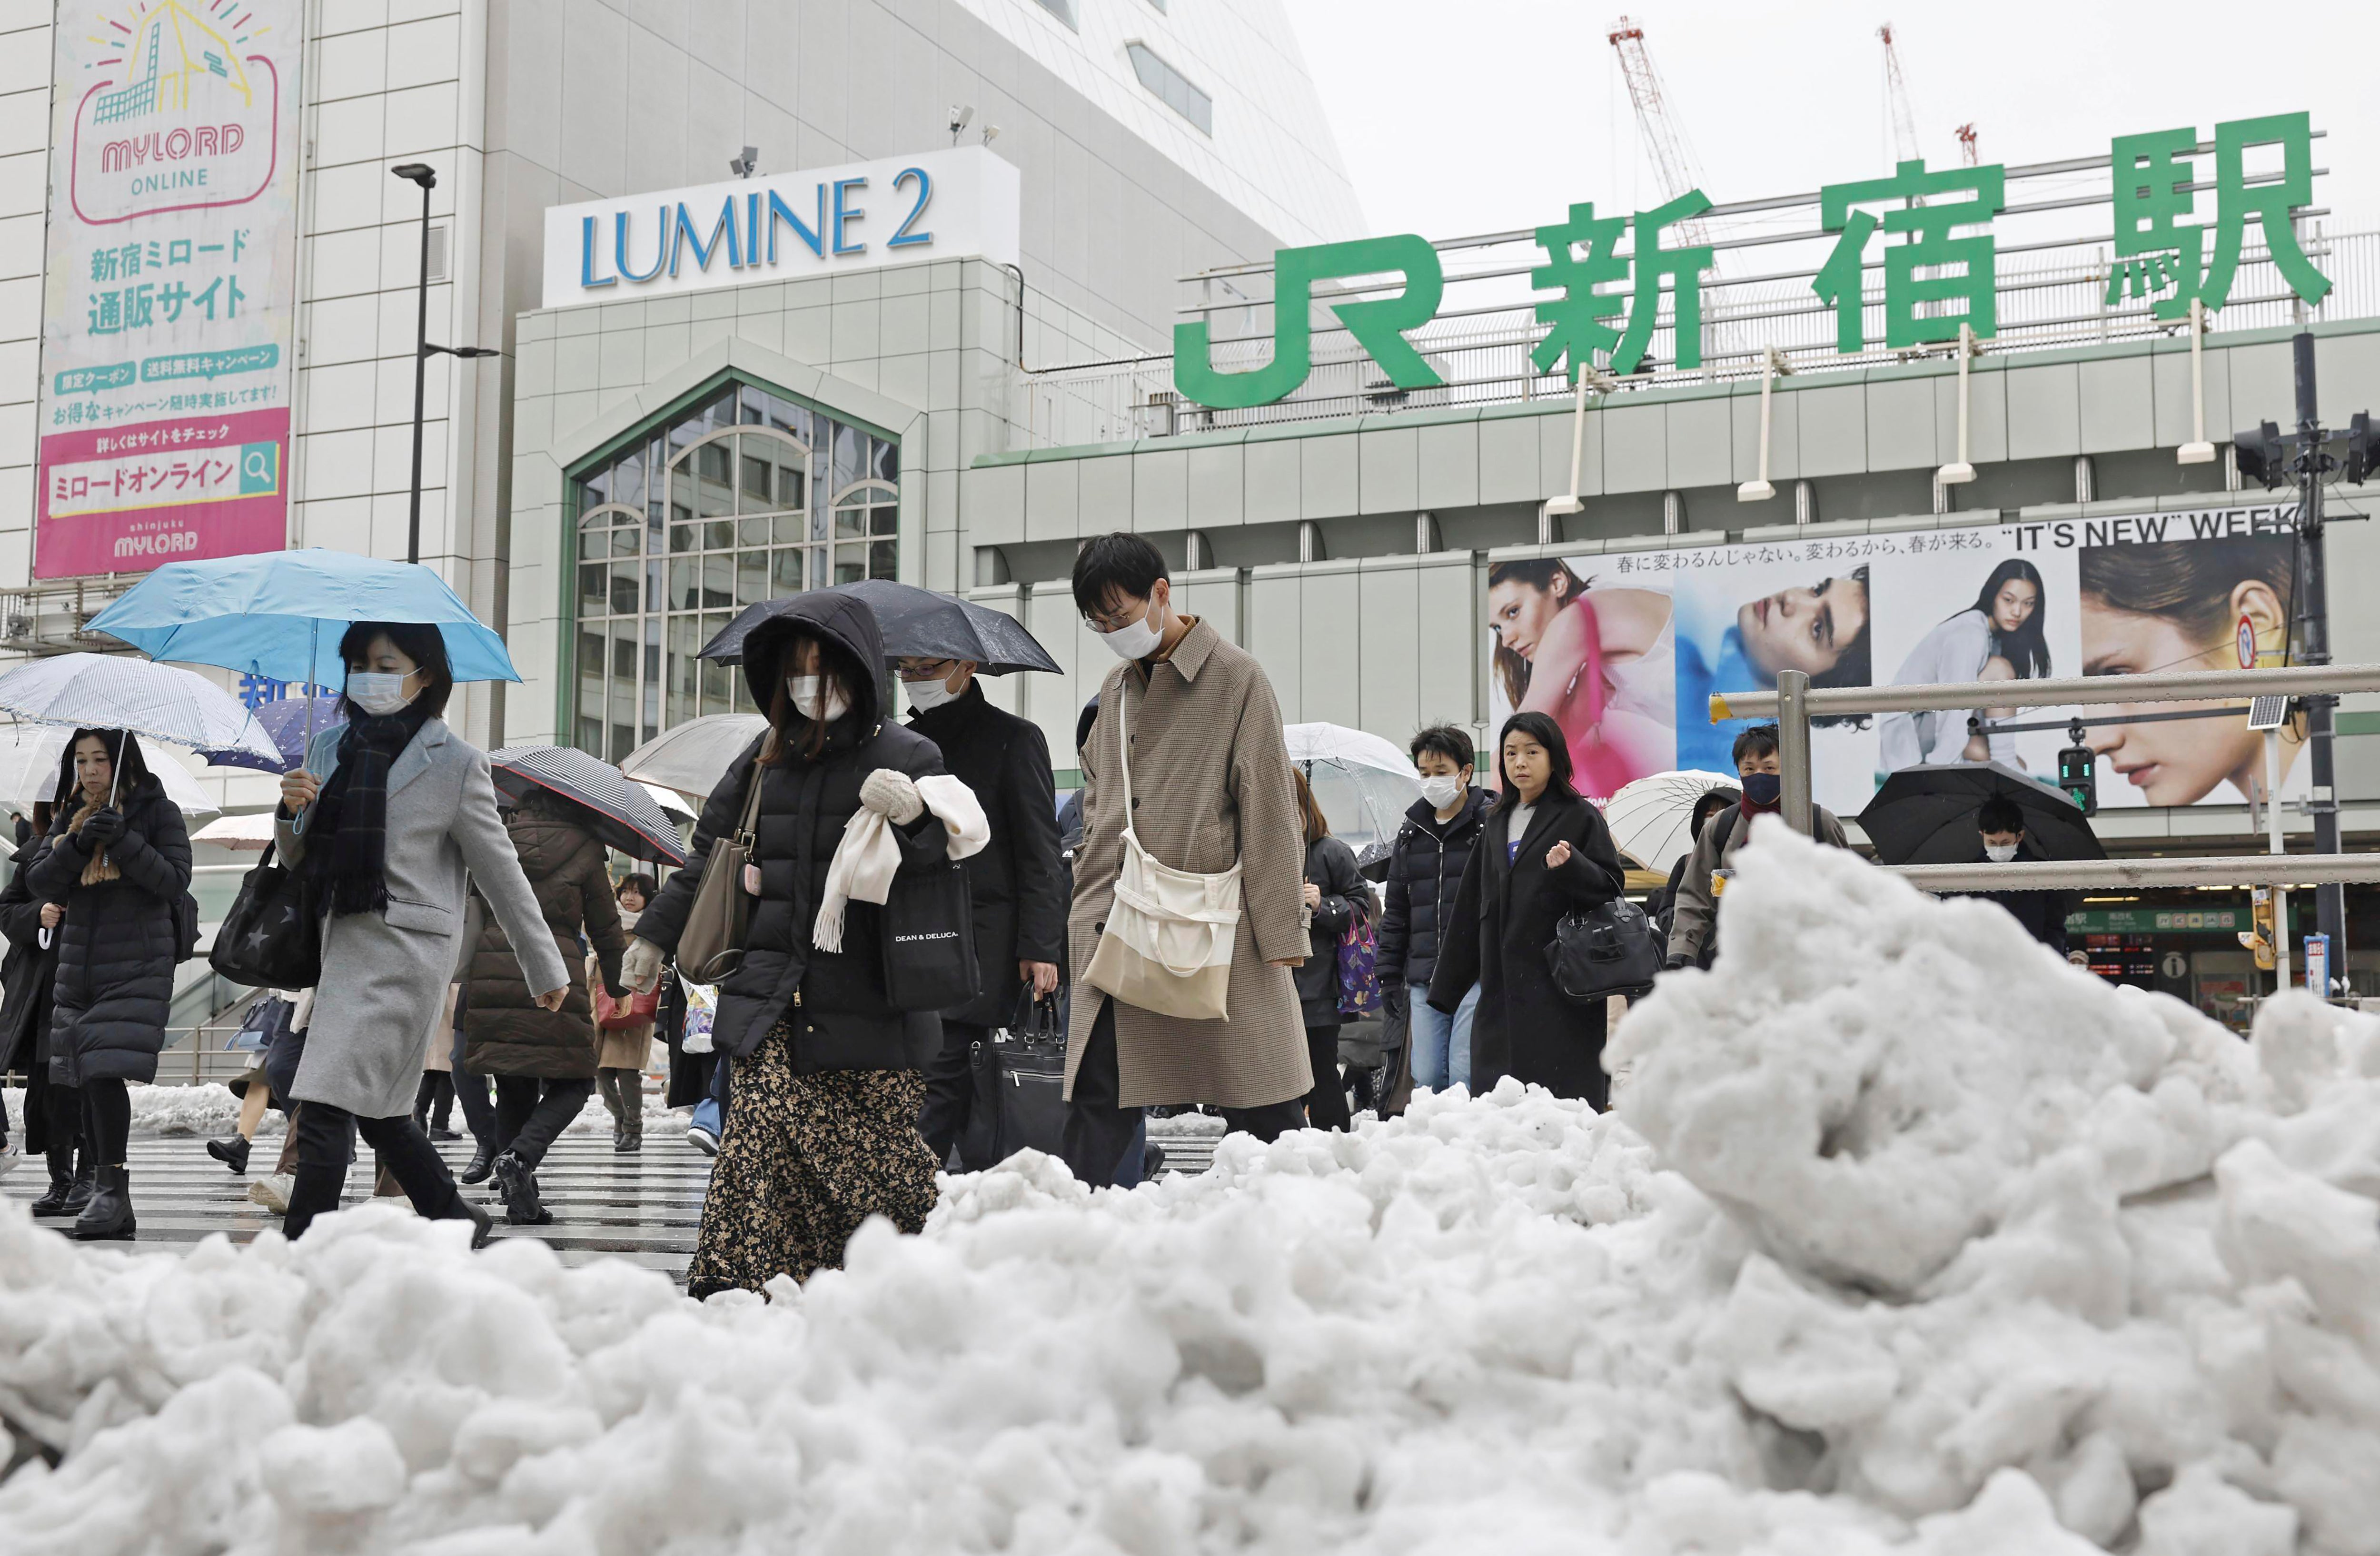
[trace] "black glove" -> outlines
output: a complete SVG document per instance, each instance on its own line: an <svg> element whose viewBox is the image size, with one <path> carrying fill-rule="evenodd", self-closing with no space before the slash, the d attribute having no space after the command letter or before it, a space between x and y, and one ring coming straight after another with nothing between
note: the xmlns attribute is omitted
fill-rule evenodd
<svg viewBox="0 0 2380 1556"><path fill-rule="evenodd" d="M1672 953L1667 958L1664 965L1664 970L1680 970L1692 966L1692 959L1683 953Z"/></svg>
<svg viewBox="0 0 2380 1556"><path fill-rule="evenodd" d="M125 817L113 808L103 808L85 821L79 835L87 852L96 852L118 841L125 832Z"/></svg>

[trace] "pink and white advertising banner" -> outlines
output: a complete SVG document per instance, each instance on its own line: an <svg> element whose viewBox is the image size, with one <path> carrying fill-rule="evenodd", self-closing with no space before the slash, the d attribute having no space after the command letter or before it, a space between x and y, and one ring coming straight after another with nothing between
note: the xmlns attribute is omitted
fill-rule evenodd
<svg viewBox="0 0 2380 1556"><path fill-rule="evenodd" d="M51 213L46 256L35 577L45 578L149 570L163 562L281 550L285 539L295 307L298 71L302 53L301 0L60 0L56 16Z"/></svg>

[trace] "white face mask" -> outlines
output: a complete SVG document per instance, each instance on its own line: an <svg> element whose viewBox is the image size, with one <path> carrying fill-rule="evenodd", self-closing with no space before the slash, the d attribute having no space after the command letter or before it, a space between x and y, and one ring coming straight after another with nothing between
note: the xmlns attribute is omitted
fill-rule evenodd
<svg viewBox="0 0 2380 1556"><path fill-rule="evenodd" d="M1161 643L1162 635L1159 628L1149 625L1145 612L1140 618L1117 630L1098 634L1118 658L1129 661L1143 658L1155 651Z"/></svg>
<svg viewBox="0 0 2380 1556"><path fill-rule="evenodd" d="M2014 860L2022 845L2016 844L1985 844L1985 850L1988 858L1994 863L2007 863Z"/></svg>
<svg viewBox="0 0 2380 1556"><path fill-rule="evenodd" d="M404 688L407 675L384 673L352 672L346 676L345 693L346 700L369 715L383 716L401 711L414 699Z"/></svg>
<svg viewBox="0 0 2380 1556"><path fill-rule="evenodd" d="M918 682L903 682L903 689L913 711L921 714L953 701L958 694L952 692L944 682L939 679Z"/></svg>
<svg viewBox="0 0 2380 1556"><path fill-rule="evenodd" d="M820 675L792 675L787 678L787 688L795 710L807 717L820 719L831 723L849 711L850 703L840 684L830 677Z"/></svg>
<svg viewBox="0 0 2380 1556"><path fill-rule="evenodd" d="M1427 775L1420 781L1424 798L1436 809L1444 809L1455 803L1464 793L1465 785L1460 774Z"/></svg>

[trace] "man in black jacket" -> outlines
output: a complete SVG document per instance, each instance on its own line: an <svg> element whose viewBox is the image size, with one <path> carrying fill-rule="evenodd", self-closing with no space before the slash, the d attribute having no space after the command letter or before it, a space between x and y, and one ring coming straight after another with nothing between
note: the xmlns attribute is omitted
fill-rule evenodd
<svg viewBox="0 0 2380 1556"><path fill-rule="evenodd" d="M1470 736L1451 724L1439 724L1419 731L1409 747L1426 795L1410 808L1392 845L1386 883L1387 903L1380 930L1378 971L1382 989L1408 1014L1414 1084L1435 1090L1471 1080L1471 1029L1480 993L1475 983L1451 1016L1429 1008L1427 995L1445 929L1474 845L1480 834L1492 797L1472 784L1475 753Z"/></svg>
<svg viewBox="0 0 2380 1556"><path fill-rule="evenodd" d="M903 658L897 664L913 713L909 726L939 746L949 772L968 785L983 808L991 833L988 846L965 861L973 908L975 942L983 990L973 1002L942 1013L943 1046L926 1067L927 1095L918 1129L940 1161L965 1134L975 1098L971 1049L1012 1020L1027 986L1037 998L1055 991L1063 948L1068 903L1052 774L1044 737L1036 724L990 705L975 681L976 662ZM962 1159L967 1171L994 1164Z"/></svg>
<svg viewBox="0 0 2380 1556"><path fill-rule="evenodd" d="M2066 919L2074 904L2072 893L2040 890L2010 890L1945 893L1970 896L1995 903L2011 914L2032 937L2063 956L2068 953ZM2015 802L1997 794L1983 802L1976 818L1982 848L1975 862L2007 863L2039 857L2026 846L2022 813Z"/></svg>

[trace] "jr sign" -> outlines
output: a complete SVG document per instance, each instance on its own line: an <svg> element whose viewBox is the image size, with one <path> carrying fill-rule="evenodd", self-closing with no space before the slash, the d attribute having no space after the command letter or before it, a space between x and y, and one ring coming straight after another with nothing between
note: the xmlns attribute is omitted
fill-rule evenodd
<svg viewBox="0 0 2380 1556"><path fill-rule="evenodd" d="M2316 304L2331 286L2301 249L2290 215L2313 200L2310 115L2298 112L2216 125L2211 181L2202 177L2195 128L2115 138L2110 152L2115 241L2107 303L2146 298L2156 319L2183 317L2195 298L2211 312L2225 306L2252 231L2294 294ZM1824 186L1817 200L1823 233L1836 235L1811 289L1835 314L1837 349L1855 354L1876 344L1896 350L1957 340L1962 323L1986 340L1997 333L1997 255L1991 225L2006 205L2003 165L1933 169L1910 160L1886 176ZM1674 238L1712 207L1700 189L1645 212L1599 215L1593 201L1572 205L1567 220L1536 229L1547 262L1531 272L1544 334L1532 356L1537 370L1575 379L1581 363L1600 357L1618 376L1636 371L1652 339L1662 289L1673 295L1678 368L1700 367L1701 277L1714 261L1710 244ZM1405 334L1435 318L1446 282L1436 249L1408 234L1277 251L1272 360L1250 371L1218 371L1205 320L1174 327L1174 385L1186 399L1219 409L1275 403L1298 390L1310 373L1313 288L1326 280L1402 274L1402 294L1326 304L1393 384L1405 390L1437 387L1442 381ZM1878 299L1864 291L1864 267L1881 248L1883 340L1871 340L1867 316ZM2251 176L2250 155L2279 162L2279 176ZM2196 189L2212 188L2212 221L2197 221Z"/></svg>
<svg viewBox="0 0 2380 1556"><path fill-rule="evenodd" d="M733 180L698 188L550 208L546 213L543 305L553 308L849 272L941 257L978 256L1005 264L1018 260L1021 200L1018 170L978 145L841 167Z"/></svg>

